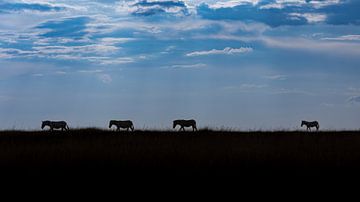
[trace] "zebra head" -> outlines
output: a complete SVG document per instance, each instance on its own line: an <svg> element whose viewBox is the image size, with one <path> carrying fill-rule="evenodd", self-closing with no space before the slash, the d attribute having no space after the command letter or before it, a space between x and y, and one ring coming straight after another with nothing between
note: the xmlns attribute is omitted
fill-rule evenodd
<svg viewBox="0 0 360 202"><path fill-rule="evenodd" d="M304 127L302 126L306 124L306 121L303 120L301 123L301 127Z"/></svg>
<svg viewBox="0 0 360 202"><path fill-rule="evenodd" d="M48 126L50 121L46 120L48 121L42 121L41 129L43 129L47 124Z"/></svg>
<svg viewBox="0 0 360 202"><path fill-rule="evenodd" d="M109 124L109 128L111 128L114 123L114 120L110 120Z"/></svg>

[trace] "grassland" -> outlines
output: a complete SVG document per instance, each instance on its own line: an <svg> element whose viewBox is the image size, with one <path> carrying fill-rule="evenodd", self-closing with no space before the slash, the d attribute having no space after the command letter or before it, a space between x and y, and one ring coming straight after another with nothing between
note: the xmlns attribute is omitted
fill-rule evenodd
<svg viewBox="0 0 360 202"><path fill-rule="evenodd" d="M358 173L360 166L360 131L347 131L303 132L297 131L289 132L285 131L271 132L240 132L210 131L206 130L195 132L149 131L122 132L106 131L95 129L81 129L65 132L57 131L53 132L45 131L0 131L0 168L2 173L7 172L18 175L51 176L90 176L122 178L136 176L226 176L248 177L259 176L326 176L330 175L353 176Z"/></svg>

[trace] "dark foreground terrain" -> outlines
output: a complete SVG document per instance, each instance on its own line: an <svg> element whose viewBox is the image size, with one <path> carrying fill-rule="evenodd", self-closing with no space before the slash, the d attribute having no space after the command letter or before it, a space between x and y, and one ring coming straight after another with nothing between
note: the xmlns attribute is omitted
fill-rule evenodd
<svg viewBox="0 0 360 202"><path fill-rule="evenodd" d="M0 166L2 177L12 177L27 176L48 178L71 178L75 177L88 178L110 178L123 179L147 177L175 177L188 176L207 177L211 176L247 178L278 177L321 177L325 178L358 176L360 171L360 131L334 132L235 132L210 131L188 132L166 132L146 131L124 132L105 131L94 129L80 129L67 132L55 131L57 132L41 131L36 132L6 131L0 132Z"/></svg>

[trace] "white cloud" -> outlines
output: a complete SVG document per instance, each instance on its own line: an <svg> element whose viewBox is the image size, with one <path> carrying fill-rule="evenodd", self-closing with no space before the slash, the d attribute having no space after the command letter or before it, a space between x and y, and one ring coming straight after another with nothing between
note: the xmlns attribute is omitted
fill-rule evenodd
<svg viewBox="0 0 360 202"><path fill-rule="evenodd" d="M260 9L281 9L285 7L285 5L280 3L271 3L264 5L260 6Z"/></svg>
<svg viewBox="0 0 360 202"><path fill-rule="evenodd" d="M233 92L247 93L250 92L258 92L263 91L263 90L268 88L269 86L266 84L257 84L249 83L245 83L240 85L234 86L226 86L221 89L222 90Z"/></svg>
<svg viewBox="0 0 360 202"><path fill-rule="evenodd" d="M243 84L239 87L245 89L252 89L256 88L254 89L264 88L268 86L269 85L263 84L258 85L260 84Z"/></svg>
<svg viewBox="0 0 360 202"><path fill-rule="evenodd" d="M100 60L100 62L99 60L100 64L105 65L109 65L124 64L131 63L135 62L135 59L131 57L113 57L115 58L111 58ZM139 56L138 58L140 59L144 59L143 56Z"/></svg>
<svg viewBox="0 0 360 202"><path fill-rule="evenodd" d="M112 81L112 77L108 74L99 74L98 77L99 80L106 84L110 84Z"/></svg>
<svg viewBox="0 0 360 202"><path fill-rule="evenodd" d="M97 69L93 70L79 70L76 72L83 73L87 73L91 74L95 73L99 73L103 72L103 70Z"/></svg>
<svg viewBox="0 0 360 202"><path fill-rule="evenodd" d="M260 9L282 9L289 6L295 6L299 7L303 6L308 5L312 7L317 9L328 6L342 3L341 0L313 0L309 1L303 0L275 0L277 1L273 2L260 6Z"/></svg>
<svg viewBox="0 0 360 202"><path fill-rule="evenodd" d="M223 8L229 8L241 5L248 4L256 5L261 1L259 0L230 0L226 1L215 1L212 3L206 3L208 4L210 8L216 9Z"/></svg>
<svg viewBox="0 0 360 202"><path fill-rule="evenodd" d="M199 64L177 64L169 66L163 67L165 69L202 69L206 67L208 65L201 63L197 63Z"/></svg>
<svg viewBox="0 0 360 202"><path fill-rule="evenodd" d="M36 46L32 48L38 52L35 53L40 54L48 55L51 54L99 54L104 55L102 54L112 53L119 50L120 48L115 46L102 44L89 44L91 45L75 46Z"/></svg>
<svg viewBox="0 0 360 202"><path fill-rule="evenodd" d="M253 49L248 47L234 48L227 47L222 50L213 49L208 51L197 51L189 53L188 53L185 55L190 57L195 56L202 56L206 55L221 54L229 55L236 54L252 52L253 50Z"/></svg>
<svg viewBox="0 0 360 202"><path fill-rule="evenodd" d="M116 7L116 11L120 14L129 14L142 15L146 16L153 15L159 13L165 13L172 14L178 16L183 16L187 14L188 14L188 8L184 2L180 0L137 0L133 1L123 1L117 2Z"/></svg>
<svg viewBox="0 0 360 202"><path fill-rule="evenodd" d="M289 15L291 19L298 20L296 19L301 20L303 18L305 18L308 22L309 23L318 23L323 22L327 19L327 15L326 14L316 13L290 13Z"/></svg>
<svg viewBox="0 0 360 202"><path fill-rule="evenodd" d="M112 45L120 43L124 43L136 40L135 38L128 38L112 37L104 37L106 38L102 38L99 40L103 43L101 44L108 45Z"/></svg>
<svg viewBox="0 0 360 202"><path fill-rule="evenodd" d="M64 71L63 71L55 71L55 74L60 75L64 75L68 73Z"/></svg>
<svg viewBox="0 0 360 202"><path fill-rule="evenodd" d="M283 88L279 88L281 89L274 89L268 93L275 95L290 94L296 94L309 95L311 96L316 95L318 95L310 90L293 89Z"/></svg>
<svg viewBox="0 0 360 202"><path fill-rule="evenodd" d="M270 80L280 80L280 81L288 79L287 78L287 76L285 75L270 75L263 77Z"/></svg>
<svg viewBox="0 0 360 202"><path fill-rule="evenodd" d="M340 4L344 2L345 1L339 0L313 0L308 3L312 4L313 7L318 8L319 8L332 5Z"/></svg>
<svg viewBox="0 0 360 202"><path fill-rule="evenodd" d="M142 59L147 59L142 56L134 57L120 57L116 56L116 51L120 50L120 47L110 45L98 44L89 44L91 45L77 46L36 46L29 50L24 50L13 48L0 48L0 58L6 59L21 58L42 58L62 60L85 61L102 65L108 65L123 64L135 62L135 58Z"/></svg>
<svg viewBox="0 0 360 202"><path fill-rule="evenodd" d="M173 50L177 47L173 45L169 46L164 50L167 52L168 52Z"/></svg>
<svg viewBox="0 0 360 202"><path fill-rule="evenodd" d="M320 38L323 40L327 40L342 41L360 41L360 35L342 35L344 36L332 37Z"/></svg>
<svg viewBox="0 0 360 202"><path fill-rule="evenodd" d="M360 44L358 43L339 42L337 41L311 40L303 38L293 37L280 37L276 38L272 37L263 37L258 38L257 40L261 41L270 47L286 49L301 50L324 53L328 54L346 56L360 56Z"/></svg>

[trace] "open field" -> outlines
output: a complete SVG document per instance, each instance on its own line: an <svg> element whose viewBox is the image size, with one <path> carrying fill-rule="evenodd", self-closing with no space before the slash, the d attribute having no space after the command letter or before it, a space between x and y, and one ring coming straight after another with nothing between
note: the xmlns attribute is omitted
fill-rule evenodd
<svg viewBox="0 0 360 202"><path fill-rule="evenodd" d="M122 132L106 131L94 129L80 129L67 132L57 131L53 132L45 131L28 132L24 131L0 131L0 170L23 175L38 175L77 176L123 177L136 176L236 176L240 177L281 175L302 176L353 175L358 173L360 166L360 131L326 132L237 132L215 131L183 132L148 131Z"/></svg>

